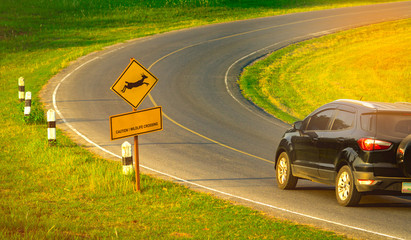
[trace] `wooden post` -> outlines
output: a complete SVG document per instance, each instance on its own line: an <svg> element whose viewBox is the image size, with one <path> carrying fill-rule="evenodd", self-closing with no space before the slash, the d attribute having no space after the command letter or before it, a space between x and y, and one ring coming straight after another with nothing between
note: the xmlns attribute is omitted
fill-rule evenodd
<svg viewBox="0 0 411 240"><path fill-rule="evenodd" d="M131 144L127 141L125 141L122 145L122 159L123 173L124 175L128 175L133 172L133 161L131 148Z"/></svg>
<svg viewBox="0 0 411 240"><path fill-rule="evenodd" d="M18 93L19 101L22 102L25 100L25 84L23 76L22 78L21 76L18 80L19 91Z"/></svg>
<svg viewBox="0 0 411 240"><path fill-rule="evenodd" d="M56 141L56 122L55 111L51 109L47 111L47 116L48 134L48 140L49 146L51 146L55 145Z"/></svg>
<svg viewBox="0 0 411 240"><path fill-rule="evenodd" d="M31 92L26 92L25 97L25 101L24 116L29 116L31 111Z"/></svg>

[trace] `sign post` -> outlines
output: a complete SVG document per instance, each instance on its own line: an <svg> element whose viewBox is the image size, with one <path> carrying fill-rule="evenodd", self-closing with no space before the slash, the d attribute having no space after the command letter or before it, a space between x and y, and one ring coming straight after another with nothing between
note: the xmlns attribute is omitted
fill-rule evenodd
<svg viewBox="0 0 411 240"><path fill-rule="evenodd" d="M136 191L140 191L140 177L139 160L138 135L163 130L162 115L162 107L156 107L138 111L137 108L155 85L157 83L158 79L132 57L130 63L123 72L110 89L117 94L129 104L133 107L133 112L110 116L110 134L111 140L114 140L134 136L134 156L136 180Z"/></svg>
<svg viewBox="0 0 411 240"><path fill-rule="evenodd" d="M139 160L138 137L138 135L137 135L135 136L134 137L134 151L135 167L136 185L136 191L140 192L141 191L140 182L140 177Z"/></svg>

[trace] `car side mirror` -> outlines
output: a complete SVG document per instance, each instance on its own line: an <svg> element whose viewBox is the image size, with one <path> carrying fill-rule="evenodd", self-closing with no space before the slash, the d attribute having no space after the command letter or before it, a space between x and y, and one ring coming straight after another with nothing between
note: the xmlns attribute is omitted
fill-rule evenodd
<svg viewBox="0 0 411 240"><path fill-rule="evenodd" d="M298 121L296 122L292 125L295 130L301 130L302 128L302 121Z"/></svg>

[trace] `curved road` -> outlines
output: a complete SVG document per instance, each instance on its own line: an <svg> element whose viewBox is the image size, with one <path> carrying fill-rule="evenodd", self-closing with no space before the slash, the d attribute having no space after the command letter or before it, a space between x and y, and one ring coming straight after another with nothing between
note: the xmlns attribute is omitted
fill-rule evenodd
<svg viewBox="0 0 411 240"><path fill-rule="evenodd" d="M332 187L301 180L294 191L281 191L276 187L273 166L273 155L280 138L288 126L260 110L242 98L235 83L242 67L270 52L295 42L349 28L385 21L411 17L411 1L386 4L310 12L232 22L177 31L139 39L113 46L80 59L54 77L43 91L42 96L48 107L56 109L59 115L58 126L71 134L79 143L105 157L118 160L121 153L120 146L124 140L110 141L108 116L132 111L131 107L109 89L128 64L132 56L160 79L150 95L138 109L143 109L157 105L162 106L164 113L164 131L143 135L139 139L140 159L143 172L189 184L191 188L211 192L216 195L263 211L276 217L289 219L360 238L386 239L395 238L411 239L410 221L411 217L411 198L384 196L367 196L362 199L360 207L344 208L337 204Z"/></svg>

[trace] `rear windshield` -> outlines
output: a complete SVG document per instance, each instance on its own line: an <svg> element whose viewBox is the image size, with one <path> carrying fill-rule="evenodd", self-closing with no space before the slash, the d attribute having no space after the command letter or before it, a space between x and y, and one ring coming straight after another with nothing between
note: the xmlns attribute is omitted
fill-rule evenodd
<svg viewBox="0 0 411 240"><path fill-rule="evenodd" d="M377 130L377 135L390 136L392 137L403 138L411 134L411 113L378 113L376 114L365 114L361 116L361 125L364 130L373 132Z"/></svg>

